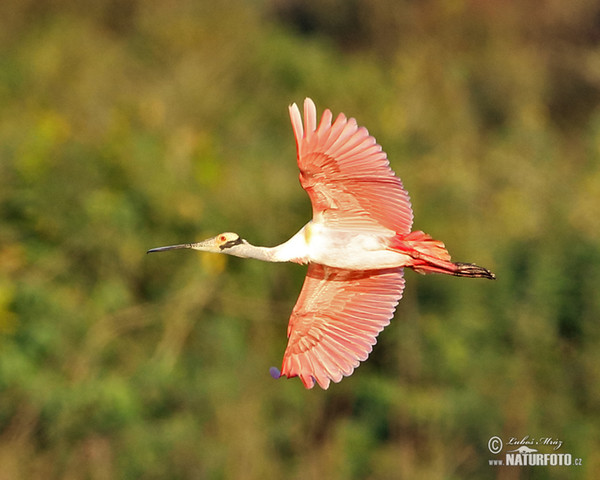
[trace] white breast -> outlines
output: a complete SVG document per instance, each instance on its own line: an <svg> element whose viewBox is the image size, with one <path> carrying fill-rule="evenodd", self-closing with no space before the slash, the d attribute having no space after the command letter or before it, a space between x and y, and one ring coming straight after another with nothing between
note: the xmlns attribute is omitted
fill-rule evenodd
<svg viewBox="0 0 600 480"><path fill-rule="evenodd" d="M401 267L406 265L410 257L391 251L387 249L388 240L394 233L383 228L381 232L369 231L354 231L329 228L320 224L310 223L304 228L304 234L306 239L308 258L310 262L318 263L332 267L356 270L362 270Z"/></svg>

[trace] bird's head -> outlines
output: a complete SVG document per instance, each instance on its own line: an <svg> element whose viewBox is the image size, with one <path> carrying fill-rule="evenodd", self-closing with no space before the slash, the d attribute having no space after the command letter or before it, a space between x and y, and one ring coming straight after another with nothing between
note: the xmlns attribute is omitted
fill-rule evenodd
<svg viewBox="0 0 600 480"><path fill-rule="evenodd" d="M247 244L248 243L237 234L232 232L225 232L201 242L185 244L174 245L155 248L148 250L147 253L159 252L176 249L191 249L216 253L226 253L236 255L236 247Z"/></svg>

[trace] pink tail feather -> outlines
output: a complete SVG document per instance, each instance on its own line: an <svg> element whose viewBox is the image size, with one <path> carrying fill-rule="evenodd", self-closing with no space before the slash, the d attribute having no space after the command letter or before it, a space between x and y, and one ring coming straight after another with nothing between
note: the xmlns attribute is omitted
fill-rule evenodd
<svg viewBox="0 0 600 480"><path fill-rule="evenodd" d="M440 273L458 276L481 278L495 279L495 275L490 271L483 267L470 263L450 262L451 258L443 242L434 239L429 235L421 231L413 231L407 235L399 234L394 237L391 242L389 248L392 250L409 255L413 260L411 264L407 266L419 273L425 274L430 273Z"/></svg>

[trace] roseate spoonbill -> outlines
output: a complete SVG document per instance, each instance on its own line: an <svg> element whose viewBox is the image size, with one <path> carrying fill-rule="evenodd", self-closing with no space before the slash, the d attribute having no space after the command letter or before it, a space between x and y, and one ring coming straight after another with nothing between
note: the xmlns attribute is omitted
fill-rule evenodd
<svg viewBox="0 0 600 480"><path fill-rule="evenodd" d="M310 197L314 218L285 243L271 248L252 245L235 233L227 232L201 242L153 248L147 253L186 248L274 262L308 263L308 270L300 295L292 312L287 331L288 341L280 373L274 366L271 370L273 376L299 377L306 388L312 388L316 381L323 389L349 375L369 355L380 331L389 324L404 289L403 267L409 267L420 273L441 273L458 276L494 279L494 274L485 268L469 263L453 263L443 243L420 231L411 231L413 216L409 197L400 180L391 169L385 153L364 127L358 127L356 120L340 114L332 124L332 111L325 109L318 127L316 106L308 97L304 103L304 125L296 103L288 107L296 142L300 183Z"/></svg>

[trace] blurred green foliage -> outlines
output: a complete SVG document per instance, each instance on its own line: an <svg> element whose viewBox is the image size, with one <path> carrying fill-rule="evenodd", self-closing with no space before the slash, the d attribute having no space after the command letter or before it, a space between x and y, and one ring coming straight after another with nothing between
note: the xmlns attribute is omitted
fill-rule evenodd
<svg viewBox="0 0 600 480"><path fill-rule="evenodd" d="M595 478L600 467L600 108L600 9L595 1L393 1L147 1L3 0L0 9L0 479L182 479ZM445 241L454 258L486 265L498 275L496 283L408 274L405 298L367 363L330 391L305 391L299 381L273 381L267 371L283 354L287 320L303 280L305 268L181 252L149 257L143 253L151 247L200 239L230 229L258 244L273 245L284 241L310 218L310 204L297 182L294 145L286 106L312 96L319 107L354 116L377 137L412 196L417 227ZM488 465L487 441L493 435L561 439L561 451L583 459L581 467L502 468Z"/></svg>

